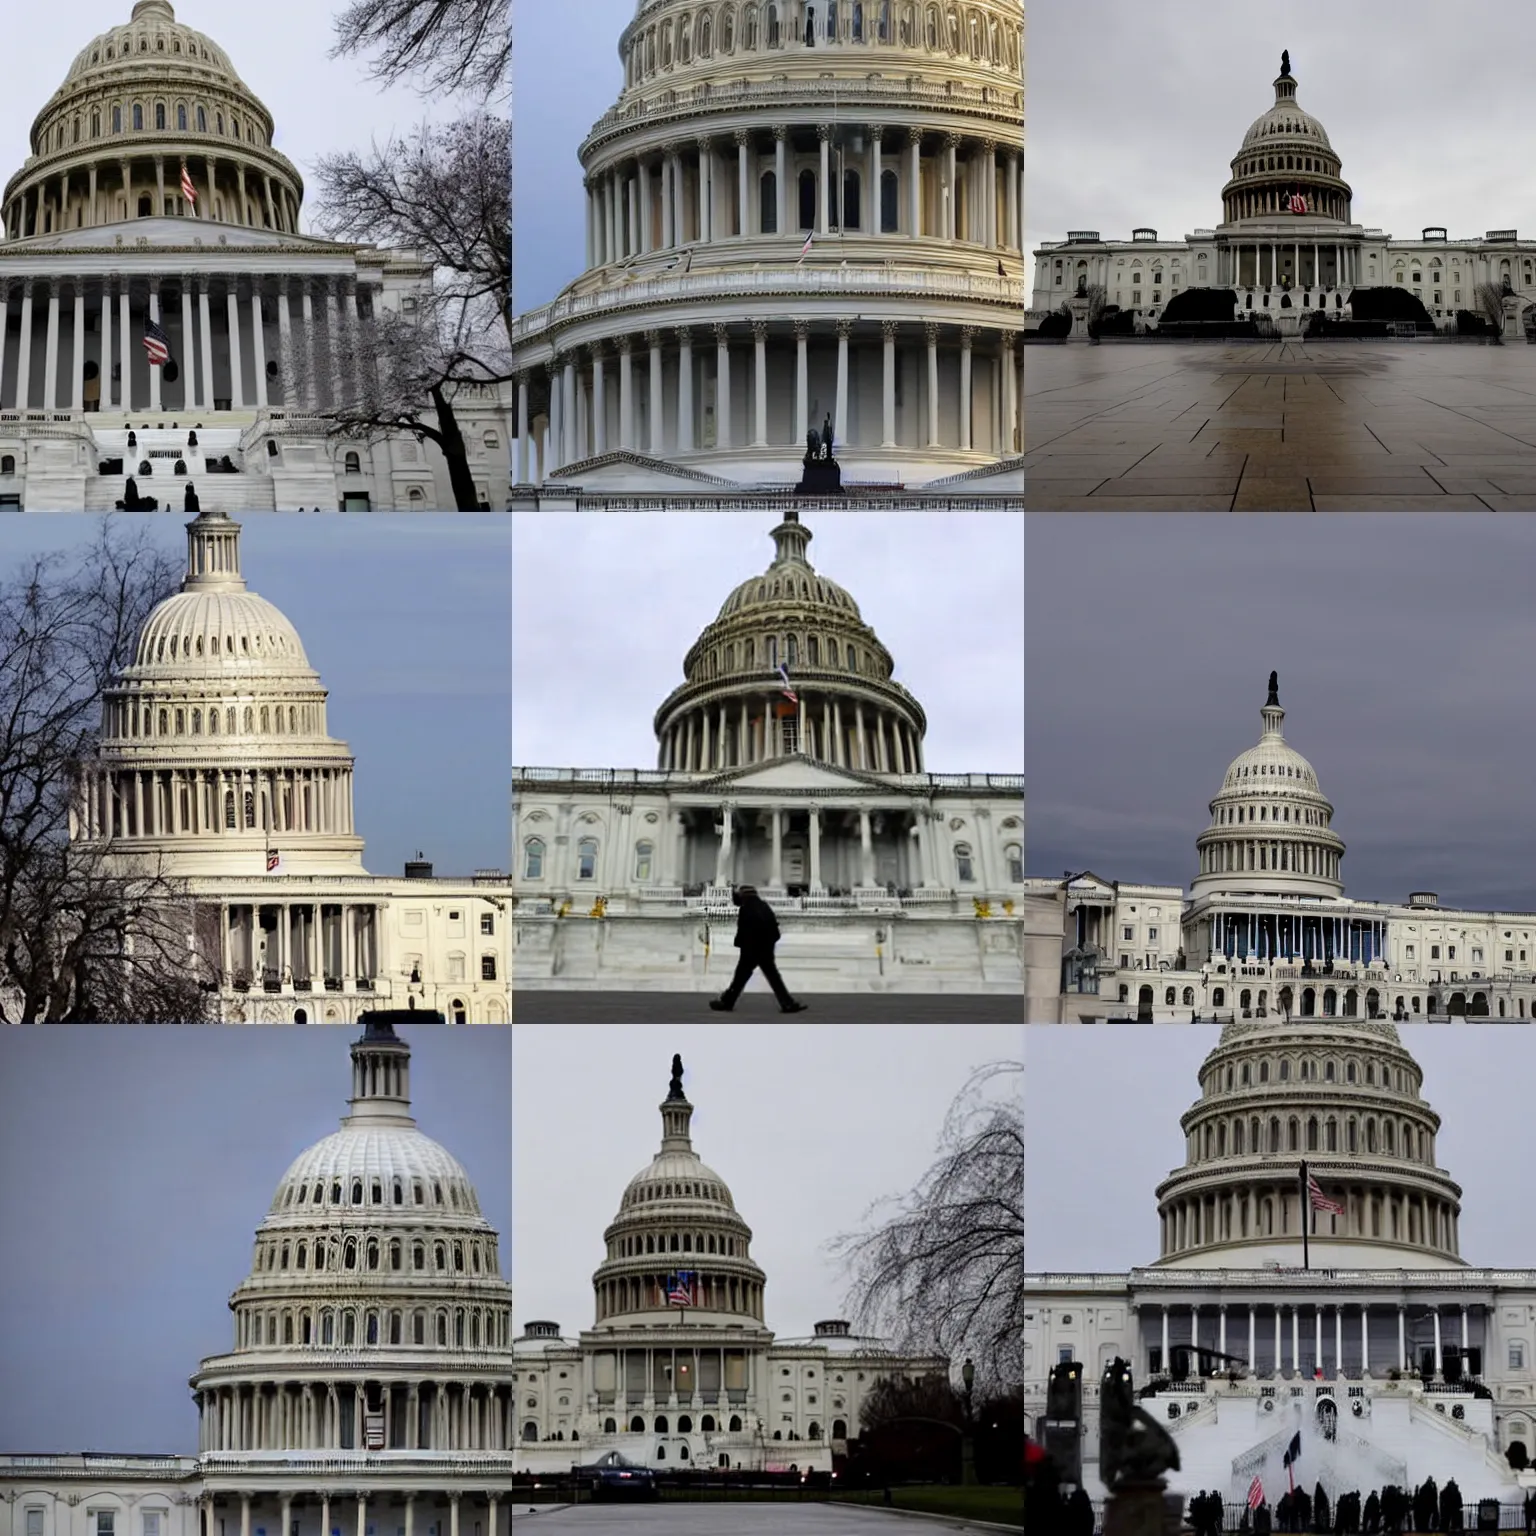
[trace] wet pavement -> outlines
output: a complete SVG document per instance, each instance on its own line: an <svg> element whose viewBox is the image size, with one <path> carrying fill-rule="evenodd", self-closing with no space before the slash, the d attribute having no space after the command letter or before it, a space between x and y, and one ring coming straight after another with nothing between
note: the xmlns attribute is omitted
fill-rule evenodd
<svg viewBox="0 0 1536 1536"><path fill-rule="evenodd" d="M590 1533L620 1533L624 1536L887 1536L902 1530L913 1536L944 1532L978 1532L993 1528L955 1518L908 1516L860 1506L770 1503L732 1503L684 1504L546 1506L534 1514L526 1504L513 1506L513 1527L518 1536L544 1530L551 1536L586 1536Z"/></svg>

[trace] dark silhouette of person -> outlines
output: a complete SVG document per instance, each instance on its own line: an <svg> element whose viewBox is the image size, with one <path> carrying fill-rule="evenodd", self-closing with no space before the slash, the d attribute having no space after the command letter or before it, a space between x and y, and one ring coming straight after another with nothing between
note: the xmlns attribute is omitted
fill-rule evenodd
<svg viewBox="0 0 1536 1536"><path fill-rule="evenodd" d="M795 1000L787 990L775 962L774 948L781 935L774 911L758 894L755 888L749 885L735 888L731 898L740 911L734 944L741 951L734 977L720 998L710 1000L710 1008L716 1011L731 1011L754 971L760 969L778 1001L781 1011L789 1013L803 1011L806 1005Z"/></svg>
<svg viewBox="0 0 1536 1536"><path fill-rule="evenodd" d="M184 510L190 512L200 511L200 502L196 492L194 484L189 481L185 488L184 503Z"/></svg>

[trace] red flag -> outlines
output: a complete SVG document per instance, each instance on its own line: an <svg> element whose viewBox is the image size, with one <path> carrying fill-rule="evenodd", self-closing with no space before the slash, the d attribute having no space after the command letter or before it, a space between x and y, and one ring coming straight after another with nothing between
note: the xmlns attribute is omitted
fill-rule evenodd
<svg viewBox="0 0 1536 1536"><path fill-rule="evenodd" d="M1308 1177L1308 1192L1312 1208L1335 1214L1345 1214L1343 1205L1331 1199L1324 1194L1314 1177L1309 1172Z"/></svg>
<svg viewBox="0 0 1536 1536"><path fill-rule="evenodd" d="M1256 1510L1263 1504L1264 1498L1261 1480L1259 1476L1255 1474L1250 1485L1247 1496L1247 1503L1250 1508Z"/></svg>
<svg viewBox="0 0 1536 1536"><path fill-rule="evenodd" d="M195 206L197 199L197 193L184 159L181 164L181 193L186 200Z"/></svg>

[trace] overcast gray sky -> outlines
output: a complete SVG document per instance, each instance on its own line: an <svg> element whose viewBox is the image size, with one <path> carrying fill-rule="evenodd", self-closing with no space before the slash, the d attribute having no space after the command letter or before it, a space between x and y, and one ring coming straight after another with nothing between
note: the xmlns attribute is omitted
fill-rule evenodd
<svg viewBox="0 0 1536 1536"><path fill-rule="evenodd" d="M618 38L635 13L636 0L576 0L576 5L547 5L541 0L513 0L513 308L518 313L548 302L585 269L585 195L577 150L595 122L613 106L624 83L618 51Z"/></svg>
<svg viewBox="0 0 1536 1536"><path fill-rule="evenodd" d="M237 73L274 116L274 146L301 170L306 181L306 208L301 214L301 230L314 233L307 209L315 164L323 154L366 149L372 137L384 144L393 130L403 133L424 120L444 121L465 108L457 97L436 97L428 101L404 84L384 92L366 78L366 61L360 58L330 59L333 20L345 0L264 0L258 5L235 5L226 0L173 0L177 20L209 36L223 49ZM133 0L69 0L69 4L42 9L14 0L0 0L0 29L4 33L8 88L0 97L0 186L21 168L29 153L32 122L64 79L76 56L94 37L131 19Z"/></svg>
<svg viewBox="0 0 1536 1536"><path fill-rule="evenodd" d="M187 1383L202 1358L234 1347L229 1297L250 1271L255 1233L285 1172L300 1152L337 1129L350 1089L349 1046L361 1031L223 1027L61 1026L0 1031L0 1382L0 1453L110 1452L196 1454L197 1418ZM412 1047L413 1112L421 1129L461 1161L477 1191L482 1212L498 1232L503 1275L510 1277L510 1029L409 1027L399 1031Z"/></svg>
<svg viewBox="0 0 1536 1536"><path fill-rule="evenodd" d="M1528 59L1536 48L1536 8L1487 0L1367 0L1296 0L1280 7L1243 1L1213 10L1207 0L1037 0L1028 10L1026 216L1027 250L1085 228L1122 240L1141 224L1175 239L1221 221L1220 192L1248 126L1271 106L1282 49L1289 49L1299 105L1323 124L1353 192L1353 219L1403 238L1418 238L1424 225L1445 225L1453 239L1511 226L1536 236L1536 213L1527 179L1510 170L1536 159L1536 128L1522 71L1498 62Z"/></svg>
<svg viewBox="0 0 1536 1536"><path fill-rule="evenodd" d="M1197 870L1195 845L1229 761L1259 739L1268 672L1277 669L1286 740L1312 762L1346 848L1341 872L1347 895L1402 902L1412 890L1436 890L1445 904L1536 910L1536 821L1529 812L1536 743L1536 692L1528 662L1536 635L1529 578L1536 559L1536 520L1495 514L1332 514L1316 517L1281 515L1031 515L1027 526L1028 871L1049 877L1090 868L1105 879L1188 884Z"/></svg>
<svg viewBox="0 0 1536 1536"><path fill-rule="evenodd" d="M777 513L654 513L513 515L513 759L516 765L655 768L654 710L683 679L683 657L737 584L769 568ZM936 513L816 512L803 517L812 534L807 556L817 571L846 588L894 659L894 677L916 695L928 714L924 764L931 771L1017 773L1023 752L1023 521L1021 513Z"/></svg>
<svg viewBox="0 0 1536 1536"><path fill-rule="evenodd" d="M1154 1262L1159 1252L1155 1186L1184 1163L1185 1149L1178 1118L1199 1099L1198 1068L1220 1037L1217 1026L1118 1026L1030 1027L1025 1039L1026 1191L1026 1261L1030 1271L1118 1271ZM1409 1025L1399 1035L1424 1070L1424 1099L1443 1119L1436 1146L1437 1164L1462 1186L1461 1257L1476 1267L1536 1267L1536 1229L1529 1220L1529 1170L1536 1161L1536 1124L1529 1112L1529 1085L1536 1068L1536 1030L1494 1025Z"/></svg>
<svg viewBox="0 0 1536 1536"><path fill-rule="evenodd" d="M346 741L355 755L354 814L370 872L398 874L419 848L443 875L467 875L478 867L506 868L510 841L506 786L510 725L509 528L505 517L390 514L262 514L242 520L241 567L249 588L276 604L293 623L328 695L330 734ZM0 572L8 574L35 552L79 552L99 537L98 515L0 519ZM131 532L139 530L184 563L187 517L115 513Z"/></svg>
<svg viewBox="0 0 1536 1536"><path fill-rule="evenodd" d="M865 1213L875 1201L909 1192L933 1162L945 1114L974 1067L1020 1059L1022 1029L1019 1025L844 1026L718 1025L516 1026L513 1033L514 1212L513 1277L516 1332L532 1319L554 1320L569 1337L594 1324L592 1273L604 1258L603 1237L627 1184L658 1153L661 1136L659 1106L668 1093L672 1053L683 1057L694 1149L730 1188L736 1207L753 1231L752 1256L766 1274L766 1323L780 1337L808 1336L818 1320L841 1317L848 1283L824 1248L838 1233L865 1228ZM1019 1075L1009 1072L988 1084L988 1096L1018 1095Z"/></svg>

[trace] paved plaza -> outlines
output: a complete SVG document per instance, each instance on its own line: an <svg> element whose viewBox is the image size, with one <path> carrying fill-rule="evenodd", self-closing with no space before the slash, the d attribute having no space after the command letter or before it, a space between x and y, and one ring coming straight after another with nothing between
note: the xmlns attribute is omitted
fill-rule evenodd
<svg viewBox="0 0 1536 1536"><path fill-rule="evenodd" d="M513 1020L519 1024L582 1022L764 1022L879 1023L916 1024L961 1022L1022 1023L1022 1001L1019 995L859 993L817 994L798 992L794 995L809 1005L805 1013L784 1015L770 993L745 992L730 1013L709 1010L709 994L629 991L518 991L514 980Z"/></svg>
<svg viewBox="0 0 1536 1536"><path fill-rule="evenodd" d="M1379 340L1353 342L1192 343L1075 343L1031 346L1026 359L1026 507L1031 510L1536 510L1536 346Z"/></svg>
<svg viewBox="0 0 1536 1536"><path fill-rule="evenodd" d="M585 1536L589 1533L620 1533L624 1536L888 1536L904 1530L910 1536L957 1531L974 1533L996 1528L953 1517L918 1517L865 1507L822 1504L742 1503L734 1502L714 1504L585 1505L536 1508L523 1504L513 1506L513 1526L520 1532L538 1529L555 1536Z"/></svg>

